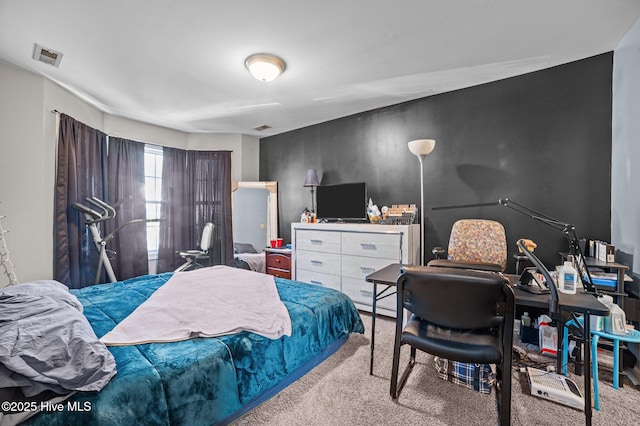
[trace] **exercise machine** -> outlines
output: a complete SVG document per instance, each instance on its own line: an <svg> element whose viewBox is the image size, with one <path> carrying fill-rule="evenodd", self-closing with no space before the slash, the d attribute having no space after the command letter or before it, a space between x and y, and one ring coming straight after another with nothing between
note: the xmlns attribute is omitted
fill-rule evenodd
<svg viewBox="0 0 640 426"><path fill-rule="evenodd" d="M117 233L125 227L132 224L145 222L158 221L158 219L133 219L121 225L103 238L100 233L99 224L108 220L113 219L116 215L115 207L118 207L121 203L117 203L114 207L94 196L85 198L87 205L79 203L72 203L73 208L84 214L86 224L91 234L95 246L99 253L99 260L96 272L95 283L99 283L101 271L103 267L110 282L116 282L117 280L110 261L106 247L108 242L114 238Z"/></svg>

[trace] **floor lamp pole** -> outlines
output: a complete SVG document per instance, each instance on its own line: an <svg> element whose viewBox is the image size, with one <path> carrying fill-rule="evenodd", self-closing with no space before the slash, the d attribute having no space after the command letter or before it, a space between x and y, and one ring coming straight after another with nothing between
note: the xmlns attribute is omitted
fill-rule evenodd
<svg viewBox="0 0 640 426"><path fill-rule="evenodd" d="M420 164L420 203L421 201L420 210L421 215L420 224L420 266L424 266L424 235L425 231L424 220L425 215L424 204L424 173L423 162L425 157L434 149L436 141L432 139L419 139L408 142L408 147L411 153L418 157Z"/></svg>
<svg viewBox="0 0 640 426"><path fill-rule="evenodd" d="M420 266L424 266L424 187L423 166L423 162L424 156L419 156L420 168L420 186L421 198L420 196L421 203L420 210L421 216L420 223L421 245L420 244L421 249L420 254Z"/></svg>

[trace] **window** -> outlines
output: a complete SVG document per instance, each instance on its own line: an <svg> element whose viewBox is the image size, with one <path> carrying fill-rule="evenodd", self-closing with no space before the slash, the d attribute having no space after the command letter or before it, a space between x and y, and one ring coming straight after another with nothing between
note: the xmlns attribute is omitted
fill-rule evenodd
<svg viewBox="0 0 640 426"><path fill-rule="evenodd" d="M153 145L145 145L145 168L144 172L145 176L146 210L146 215L147 219L160 219L162 184L162 170L163 154L162 147ZM157 259L159 244L159 221L147 222L147 247L150 259Z"/></svg>

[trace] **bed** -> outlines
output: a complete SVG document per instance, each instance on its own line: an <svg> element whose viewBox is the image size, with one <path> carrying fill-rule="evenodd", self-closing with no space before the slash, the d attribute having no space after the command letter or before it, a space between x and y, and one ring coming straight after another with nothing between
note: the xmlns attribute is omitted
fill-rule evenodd
<svg viewBox="0 0 640 426"><path fill-rule="evenodd" d="M342 293L331 289L275 277L277 291L291 319L291 336L283 336L274 340L246 331L218 337L192 339L170 343L156 343L109 347L117 366L117 373L100 392L78 392L66 401L61 412L42 412L27 420L30 425L109 425L134 424L157 425L199 425L228 424L278 392L328 357L344 343L350 333L364 333L364 328L358 312L349 298ZM98 337L104 336L171 278L173 273L140 277L116 283L98 285L71 291L83 305L86 318Z"/></svg>
<svg viewBox="0 0 640 426"><path fill-rule="evenodd" d="M242 269L249 270L257 272L266 273L266 257L264 252L259 253L242 253L234 254L235 262L235 266Z"/></svg>
<svg viewBox="0 0 640 426"><path fill-rule="evenodd" d="M254 246L248 243L240 243L236 242L234 245L234 256L235 266L238 268L264 273L266 273L266 260L265 253L257 251Z"/></svg>

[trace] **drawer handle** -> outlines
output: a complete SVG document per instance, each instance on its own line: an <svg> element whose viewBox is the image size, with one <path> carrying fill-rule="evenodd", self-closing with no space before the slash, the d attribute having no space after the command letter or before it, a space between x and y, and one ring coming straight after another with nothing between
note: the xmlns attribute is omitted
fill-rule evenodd
<svg viewBox="0 0 640 426"><path fill-rule="evenodd" d="M371 273L376 272L376 269L371 267L369 267L361 266L360 268L362 273Z"/></svg>
<svg viewBox="0 0 640 426"><path fill-rule="evenodd" d="M323 264L323 262L319 260L310 260L310 263L313 265L318 266L322 266Z"/></svg>
<svg viewBox="0 0 640 426"><path fill-rule="evenodd" d="M275 258L275 263L281 263L281 260L279 258Z"/></svg>
<svg viewBox="0 0 640 426"><path fill-rule="evenodd" d="M310 283L313 284L322 286L322 282L314 280L310 280Z"/></svg>
<svg viewBox="0 0 640 426"><path fill-rule="evenodd" d="M361 242L360 244L362 249L367 250L376 250L376 243L374 242Z"/></svg>
<svg viewBox="0 0 640 426"><path fill-rule="evenodd" d="M315 239L311 239L310 241L312 245L321 245L323 241L321 240Z"/></svg>
<svg viewBox="0 0 640 426"><path fill-rule="evenodd" d="M363 296L371 297L373 296L373 292L372 291L364 290L361 289L360 292Z"/></svg>

